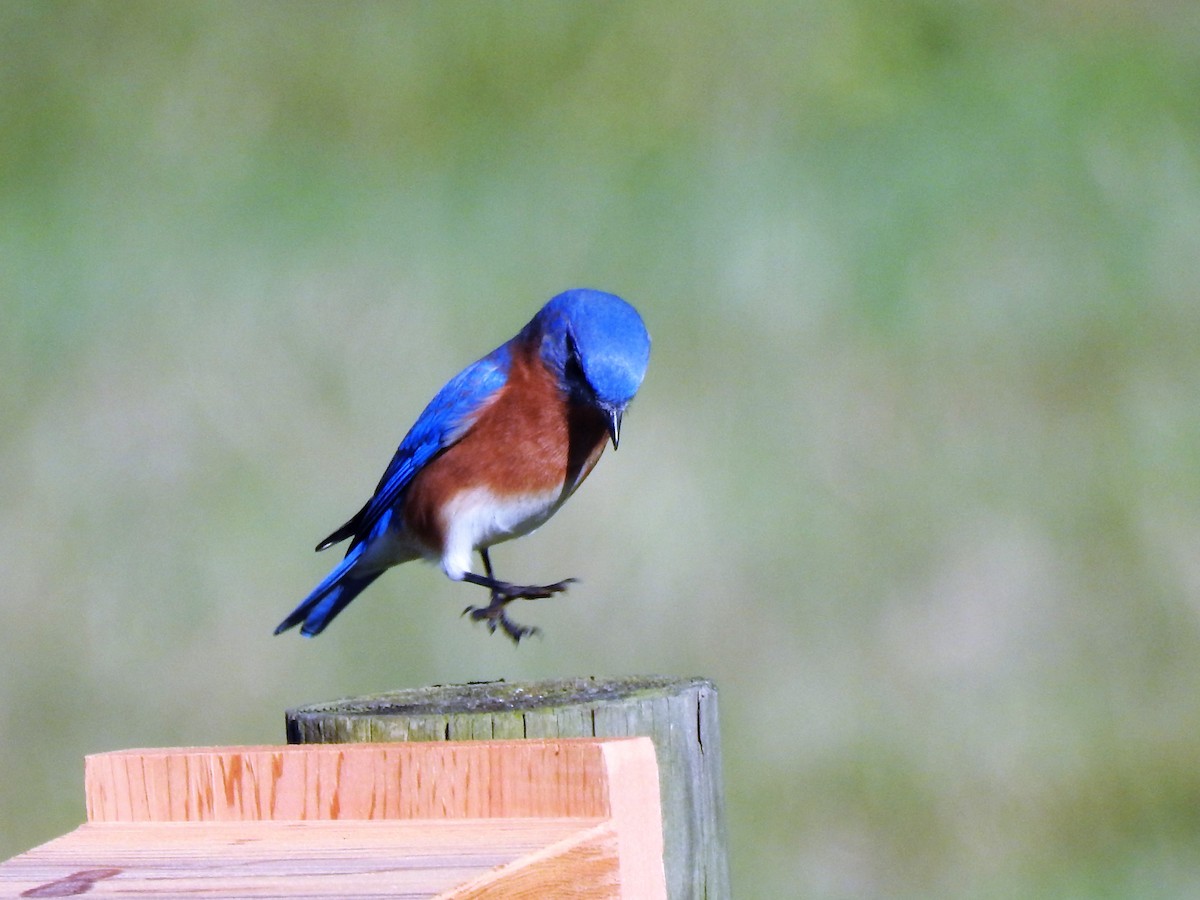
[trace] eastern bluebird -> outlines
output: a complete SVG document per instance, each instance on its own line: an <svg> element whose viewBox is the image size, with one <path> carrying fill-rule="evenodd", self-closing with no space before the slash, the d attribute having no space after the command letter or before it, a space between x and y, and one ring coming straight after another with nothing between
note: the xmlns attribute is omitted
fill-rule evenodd
<svg viewBox="0 0 1200 900"><path fill-rule="evenodd" d="M490 604L463 610L494 632L498 625L515 642L537 630L519 625L506 616L505 607L512 600L545 598L566 590L574 578L547 585L519 585L495 579L489 555L490 546L530 533L550 518L590 473L610 439L616 450L622 416L644 378L651 342L638 311L619 297L595 290L575 289L552 298L517 335L452 378L430 402L400 444L370 500L353 517L315 547L320 551L350 537L345 557L275 630L276 635L302 622L301 635L317 636L354 598L389 567L420 558L439 562L447 577L488 588ZM485 574L471 571L471 552L479 551Z"/></svg>

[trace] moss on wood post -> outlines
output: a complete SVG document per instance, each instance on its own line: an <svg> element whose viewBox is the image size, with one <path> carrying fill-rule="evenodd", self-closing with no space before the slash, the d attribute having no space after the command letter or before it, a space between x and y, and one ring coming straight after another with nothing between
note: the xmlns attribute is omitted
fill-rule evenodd
<svg viewBox="0 0 1200 900"><path fill-rule="evenodd" d="M716 688L702 678L626 677L618 678L581 678L529 683L492 682L411 689L306 706L286 711L287 740L291 743L475 740L519 738L649 736L654 742L659 765L667 883L670 898L726 898L730 897Z"/></svg>

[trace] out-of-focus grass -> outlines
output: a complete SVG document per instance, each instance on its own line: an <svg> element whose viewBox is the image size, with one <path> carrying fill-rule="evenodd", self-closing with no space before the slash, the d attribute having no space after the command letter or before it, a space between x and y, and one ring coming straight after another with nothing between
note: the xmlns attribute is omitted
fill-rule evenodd
<svg viewBox="0 0 1200 900"><path fill-rule="evenodd" d="M80 821L82 754L137 745L281 741L284 706L363 691L452 680L633 672L703 673L720 683L737 896L1194 896L1200 883L1200 512L1200 106L1200 18L1191 4L868 2L791 4L6 4L0 11L0 732L0 856L15 853ZM581 576L569 599L525 612L547 635L517 650L456 618L470 593L423 566L390 573L315 643L269 636L272 626L332 563L307 549L363 501L406 426L445 377L516 330L548 295L575 283L615 289L640 306L656 340L650 374L616 453L546 530L495 555L502 572L526 578Z"/></svg>

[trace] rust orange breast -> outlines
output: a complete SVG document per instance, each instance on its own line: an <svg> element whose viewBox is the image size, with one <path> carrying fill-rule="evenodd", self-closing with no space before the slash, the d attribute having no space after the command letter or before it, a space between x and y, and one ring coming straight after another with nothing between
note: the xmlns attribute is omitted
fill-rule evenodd
<svg viewBox="0 0 1200 900"><path fill-rule="evenodd" d="M466 490L485 488L499 498L556 494L561 502L577 488L600 458L608 438L604 415L590 406L572 404L536 355L536 347L515 347L506 385L500 390L461 439L427 464L408 487L403 512L406 528L436 553L443 547L446 527L441 511L454 496Z"/></svg>

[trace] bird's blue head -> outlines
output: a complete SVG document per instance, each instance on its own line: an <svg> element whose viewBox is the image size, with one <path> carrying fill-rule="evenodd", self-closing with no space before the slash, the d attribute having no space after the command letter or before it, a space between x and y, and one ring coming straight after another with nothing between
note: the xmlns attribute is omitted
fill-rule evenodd
<svg viewBox="0 0 1200 900"><path fill-rule="evenodd" d="M643 381L650 353L650 338L639 314L631 305L616 295L589 289L573 289L560 294L550 300L526 327L523 334L540 339L540 356L559 377L561 383L577 400L591 404L603 412L607 418L614 449L618 443L622 415Z"/></svg>

